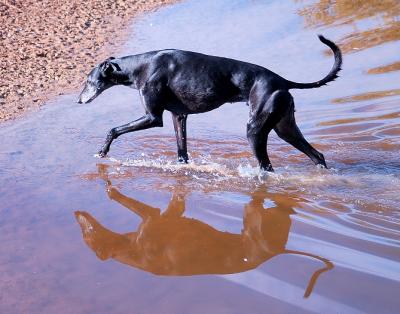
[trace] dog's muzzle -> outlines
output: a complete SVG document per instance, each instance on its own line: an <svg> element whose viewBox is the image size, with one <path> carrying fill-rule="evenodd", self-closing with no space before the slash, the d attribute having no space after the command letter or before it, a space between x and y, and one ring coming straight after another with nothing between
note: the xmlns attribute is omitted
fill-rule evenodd
<svg viewBox="0 0 400 314"><path fill-rule="evenodd" d="M95 86L87 85L86 85L81 93L78 98L77 103L81 104L83 103L87 103L91 102L94 98L96 98L99 93L98 94L98 90Z"/></svg>

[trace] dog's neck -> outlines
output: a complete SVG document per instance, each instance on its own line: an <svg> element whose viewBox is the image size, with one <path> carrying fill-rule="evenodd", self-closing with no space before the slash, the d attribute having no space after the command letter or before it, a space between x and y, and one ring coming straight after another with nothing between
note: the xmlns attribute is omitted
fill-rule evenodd
<svg viewBox="0 0 400 314"><path fill-rule="evenodd" d="M130 86L134 84L129 76L130 75L122 71L116 71L118 72L114 72L111 78L112 82L116 85L119 85Z"/></svg>
<svg viewBox="0 0 400 314"><path fill-rule="evenodd" d="M135 89L139 89L143 82L142 80L143 76L147 68L148 62L146 53L141 55L133 55L113 60L114 63L117 63L121 70L114 73L112 79L116 85L120 85L129 86Z"/></svg>

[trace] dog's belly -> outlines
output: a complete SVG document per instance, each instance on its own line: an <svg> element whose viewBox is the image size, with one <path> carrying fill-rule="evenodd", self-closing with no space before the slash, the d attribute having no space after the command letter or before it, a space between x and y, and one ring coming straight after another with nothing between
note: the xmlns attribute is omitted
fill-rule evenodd
<svg viewBox="0 0 400 314"><path fill-rule="evenodd" d="M234 102L233 100L229 101L226 101L222 99L216 99L212 97L202 97L200 98L192 95L186 96L186 95L182 97L178 97L178 101L166 106L166 109L175 113L184 114L193 114L207 112L215 109L221 106L227 102Z"/></svg>
<svg viewBox="0 0 400 314"><path fill-rule="evenodd" d="M185 113L189 114L200 113L210 111L219 107L225 103L243 101L244 98L239 89L229 81L224 80L216 82L211 80L207 81L202 79L200 82L192 80L185 80L174 85L170 86L172 92L177 101L171 105L166 107L166 109L177 113Z"/></svg>

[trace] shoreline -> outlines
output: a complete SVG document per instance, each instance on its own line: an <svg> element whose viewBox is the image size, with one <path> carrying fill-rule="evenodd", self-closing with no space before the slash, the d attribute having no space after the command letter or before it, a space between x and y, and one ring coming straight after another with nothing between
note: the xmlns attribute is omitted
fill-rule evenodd
<svg viewBox="0 0 400 314"><path fill-rule="evenodd" d="M81 85L90 69L111 55L117 53L126 39L129 31L129 26L135 18L166 5L176 3L176 0L150 0L104 1L92 0L85 2L81 0L74 0L60 4L51 0L47 0L39 2L29 0L7 1L0 2L0 22L4 26L0 33L0 58L2 62L0 69L0 123L18 118L29 112L39 110L49 100L57 96L76 91Z"/></svg>

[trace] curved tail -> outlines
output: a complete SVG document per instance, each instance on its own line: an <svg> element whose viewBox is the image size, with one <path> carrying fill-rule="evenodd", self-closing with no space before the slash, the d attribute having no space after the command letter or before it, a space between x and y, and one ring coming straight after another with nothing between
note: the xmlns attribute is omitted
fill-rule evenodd
<svg viewBox="0 0 400 314"><path fill-rule="evenodd" d="M325 267L320 269L315 272L314 273L310 279L307 287L304 294L304 298L308 298L312 292L318 278L322 273L327 271L333 269L334 266L332 262L331 262L327 259L313 254L300 251L290 250L285 250L284 253L286 253L305 256L313 258L319 260L325 264Z"/></svg>
<svg viewBox="0 0 400 314"><path fill-rule="evenodd" d="M332 49L334 56L334 63L332 68L328 74L322 79L318 81L310 83L300 83L289 81L287 81L288 89L304 89L315 88L320 87L334 80L338 77L337 73L341 70L342 62L342 54L339 48L336 44L322 36L323 35L318 35L320 41Z"/></svg>

